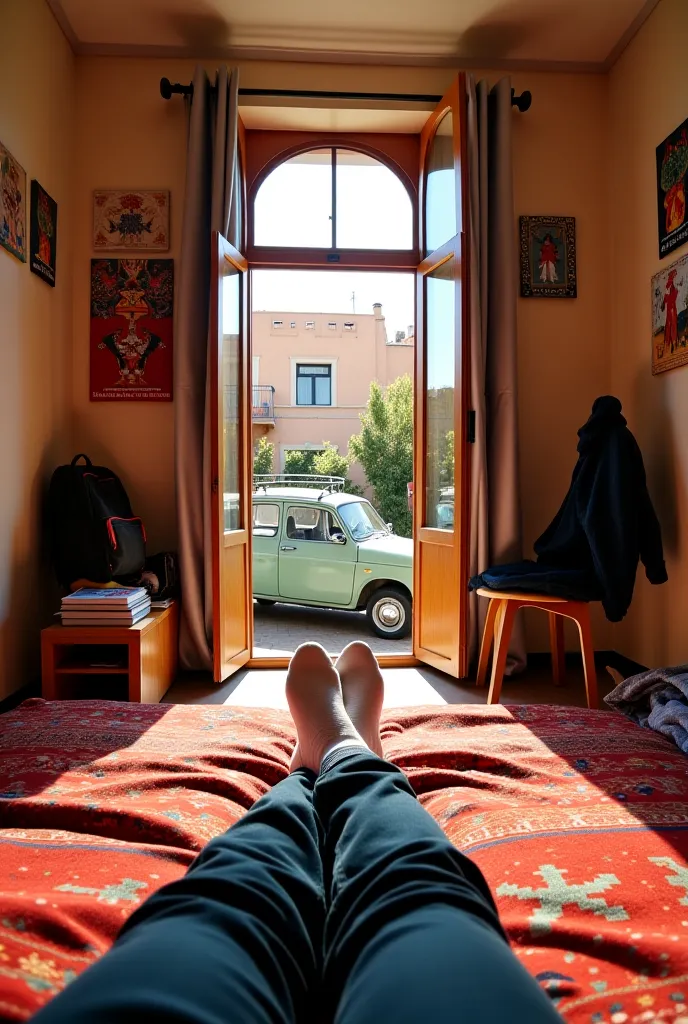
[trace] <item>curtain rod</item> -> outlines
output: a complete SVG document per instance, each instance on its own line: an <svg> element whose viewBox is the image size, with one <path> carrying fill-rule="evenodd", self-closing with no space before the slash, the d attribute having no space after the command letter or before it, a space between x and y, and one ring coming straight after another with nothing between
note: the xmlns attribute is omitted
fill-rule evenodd
<svg viewBox="0 0 688 1024"><path fill-rule="evenodd" d="M395 101L439 103L442 97L436 95L416 94L377 93L295 90L255 89L239 88L239 96L287 98L352 100L367 101ZM169 100L174 95L193 96L193 84L172 83L165 77L160 79L160 93L164 99ZM521 112L527 111L532 103L532 94L528 89L517 96L513 87L511 93L511 103Z"/></svg>

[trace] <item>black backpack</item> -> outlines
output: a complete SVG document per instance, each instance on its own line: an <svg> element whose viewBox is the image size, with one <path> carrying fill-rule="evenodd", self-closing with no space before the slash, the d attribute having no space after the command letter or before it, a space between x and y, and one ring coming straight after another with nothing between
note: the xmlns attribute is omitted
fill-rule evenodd
<svg viewBox="0 0 688 1024"><path fill-rule="evenodd" d="M70 465L58 467L51 478L48 502L53 558L59 583L67 589L78 579L97 583L139 579L145 563L145 532L141 518L134 517L126 491L118 477L106 467L94 466L86 455L81 454L74 457ZM76 465L82 457L86 464Z"/></svg>

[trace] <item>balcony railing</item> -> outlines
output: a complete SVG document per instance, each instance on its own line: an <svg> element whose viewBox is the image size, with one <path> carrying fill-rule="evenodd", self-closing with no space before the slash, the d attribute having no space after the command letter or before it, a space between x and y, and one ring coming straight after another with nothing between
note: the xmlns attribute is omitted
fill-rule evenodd
<svg viewBox="0 0 688 1024"><path fill-rule="evenodd" d="M275 387L268 385L254 385L252 388L252 418L254 422L274 422L275 417L274 410L274 401Z"/></svg>

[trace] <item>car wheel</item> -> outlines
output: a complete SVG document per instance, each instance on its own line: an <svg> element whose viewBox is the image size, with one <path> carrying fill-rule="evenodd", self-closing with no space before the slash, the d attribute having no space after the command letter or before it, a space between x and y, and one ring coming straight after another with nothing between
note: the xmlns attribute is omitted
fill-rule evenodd
<svg viewBox="0 0 688 1024"><path fill-rule="evenodd" d="M366 613L369 624L375 634L381 638L400 639L408 636L411 630L411 601L409 597L400 591L392 588L381 588L373 592L367 604Z"/></svg>
<svg viewBox="0 0 688 1024"><path fill-rule="evenodd" d="M262 598L256 598L257 603L262 606L267 607L273 606L276 602L275 600Z"/></svg>

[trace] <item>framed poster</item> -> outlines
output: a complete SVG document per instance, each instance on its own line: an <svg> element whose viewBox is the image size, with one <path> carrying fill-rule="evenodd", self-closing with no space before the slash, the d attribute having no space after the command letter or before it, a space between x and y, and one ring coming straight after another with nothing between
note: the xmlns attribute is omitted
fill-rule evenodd
<svg viewBox="0 0 688 1024"><path fill-rule="evenodd" d="M520 244L521 297L576 298L577 292L575 218L556 216L521 216L519 220Z"/></svg>
<svg viewBox="0 0 688 1024"><path fill-rule="evenodd" d="M651 295L652 307L652 373L657 374L688 363L688 254L652 277Z"/></svg>
<svg viewBox="0 0 688 1024"><path fill-rule="evenodd" d="M91 260L90 396L92 401L172 401L173 287L174 260L170 259L103 258Z"/></svg>
<svg viewBox="0 0 688 1024"><path fill-rule="evenodd" d="M34 178L31 183L30 214L30 270L52 286L55 286L57 232L57 204Z"/></svg>
<svg viewBox="0 0 688 1024"><path fill-rule="evenodd" d="M688 241L688 220L686 216L686 178L688 170L688 119L687 119L657 147L656 152L659 253L661 259Z"/></svg>
<svg viewBox="0 0 688 1024"><path fill-rule="evenodd" d="M166 190L99 190L94 192L93 244L94 250L132 250L169 251L169 223L170 193Z"/></svg>
<svg viewBox="0 0 688 1024"><path fill-rule="evenodd" d="M26 262L26 173L7 148L0 141L0 245L22 262Z"/></svg>

